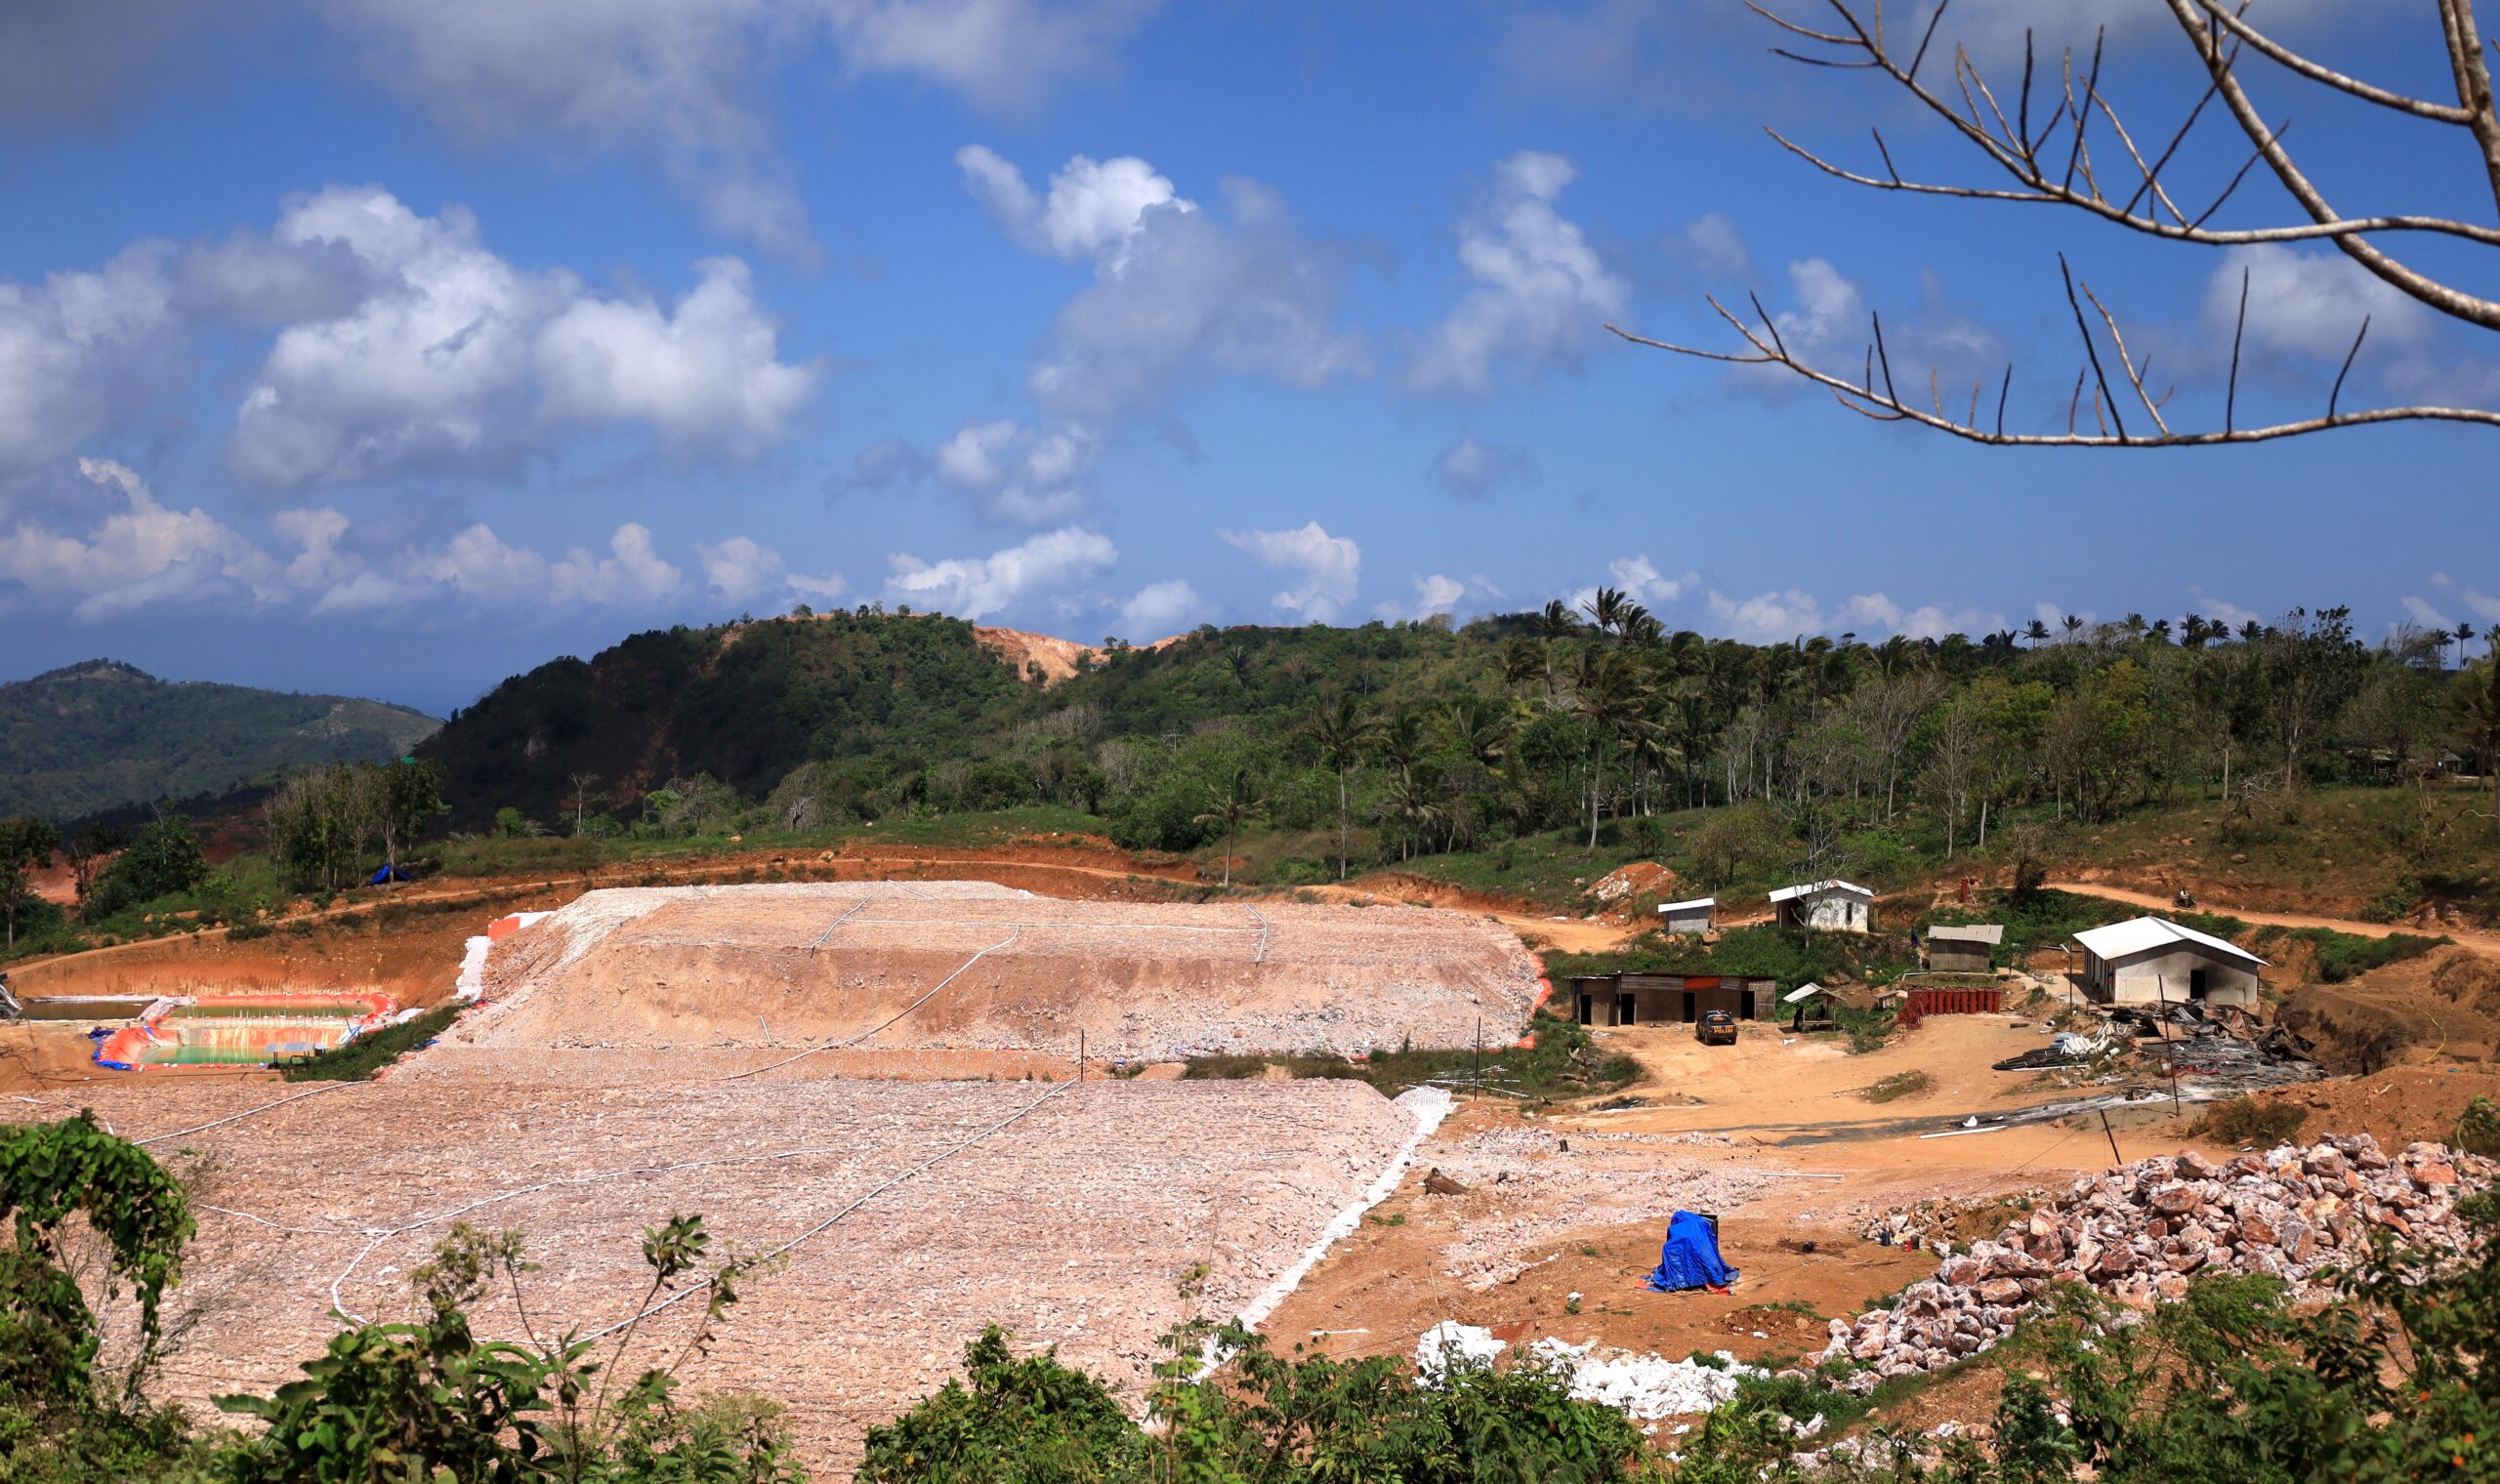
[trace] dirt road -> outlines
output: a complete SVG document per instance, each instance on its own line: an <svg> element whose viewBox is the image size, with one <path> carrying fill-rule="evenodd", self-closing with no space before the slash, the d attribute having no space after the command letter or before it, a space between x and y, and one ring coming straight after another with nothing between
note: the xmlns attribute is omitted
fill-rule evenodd
<svg viewBox="0 0 2500 1484"><path fill-rule="evenodd" d="M2360 936L2379 938L2398 932L2424 931L2403 924L2375 924L2354 920L2253 910L2201 900L2195 910L2233 917L2253 925L2291 928L2322 928ZM2174 911L2171 898L2102 884L2053 881L2045 884L2047 888L2124 902L2158 912ZM2435 929L2480 956L2500 958L2500 933L2465 928L2447 928Z"/></svg>

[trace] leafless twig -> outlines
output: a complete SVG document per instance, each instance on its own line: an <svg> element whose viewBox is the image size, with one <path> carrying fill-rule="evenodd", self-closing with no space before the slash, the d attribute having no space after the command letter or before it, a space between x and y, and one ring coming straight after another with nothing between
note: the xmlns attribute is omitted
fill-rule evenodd
<svg viewBox="0 0 2500 1484"><path fill-rule="evenodd" d="M2500 248L2500 227L2420 213L2341 216L2298 165L2285 144L2286 126L2266 124L2239 76L2242 54L2264 57L2301 79L2420 120L2465 130L2477 144L2496 205L2500 205L2500 118L2472 0L2437 0L2459 103L2424 101L2366 83L2293 51L2247 22L2245 0L2163 0L2205 70L2208 84L2157 150L2145 149L2103 86L2106 38L2099 35L2083 67L2069 47L2059 60L2055 109L2034 134L2032 97L2039 60L2026 30L2021 78L2011 120L1980 67L1955 45L1949 98L1919 78L1950 0L1932 11L1906 62L1887 42L1881 0L1824 0L1835 18L1829 30L1800 23L1754 0L1746 6L1816 52L1774 48L1777 54L1812 64L1883 72L2010 180L2003 186L1928 182L1904 176L1881 131L1872 135L1884 175L1855 172L1767 127L1774 142L1828 175L1869 187L1914 194L2062 206L2165 240L2223 247L2323 240L2397 291L2462 322L2500 331L2500 303L2457 288L2398 260L2372 238L2419 232ZM2150 392L2150 358L2139 364L2126 345L2116 312L2076 276L2060 254L2065 295L2087 355L2070 397L2065 433L2011 433L2004 428L2014 367L2003 375L1993 428L1979 426L1979 387L1959 421L1941 405L1940 368L1931 368L1929 404L1922 408L1899 398L1880 315L1873 319L1862 378L1854 385L1796 354L1757 297L1754 325L1708 301L1750 348L1746 354L1708 351L1607 328L1630 342L1730 363L1774 365L1826 388L1845 407L1883 422L1908 421L1979 443L2035 446L2189 446L2262 441L2347 427L2438 420L2500 427L2500 411L2415 404L2343 413L2340 394L2367 336L2365 319L2337 373L2323 415L2242 430L2236 424L2236 392L2245 337L2250 277L2244 268L2221 430L2175 430L2164 411L2177 391ZM2215 99L2220 98L2250 150L2221 190L2191 217L2164 177ZM2308 220L2243 227L2208 226L2262 161ZM2132 163L2139 181L2123 199L2114 199L2097 175L2090 135L2097 114ZM2083 302L2098 313L2122 375L2154 426L2151 434L2130 433ZM2077 430L2085 382L2094 384L2095 433Z"/></svg>

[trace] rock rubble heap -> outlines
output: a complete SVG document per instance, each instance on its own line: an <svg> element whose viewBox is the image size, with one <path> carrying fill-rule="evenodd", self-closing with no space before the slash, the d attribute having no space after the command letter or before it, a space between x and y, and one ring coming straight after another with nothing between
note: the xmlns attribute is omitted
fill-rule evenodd
<svg viewBox="0 0 2500 1484"><path fill-rule="evenodd" d="M2303 1292L2322 1267L2351 1265L2367 1255L2373 1228L2424 1250L2461 1255L2473 1245L2469 1230L2454 1213L2459 1198L2489 1186L2500 1165L2421 1141L2391 1158L2369 1135L2338 1135L2307 1148L2287 1144L2265 1154L2243 1154L2220 1166L2193 1152L2145 1161L2083 1179L2001 1234L1944 1261L1935 1279L1909 1286L1893 1307L1831 1323L1831 1343L1816 1360L1850 1358L1871 1364L1851 1379L1863 1390L1881 1380L1932 1370L1984 1349L2006 1335L2037 1297L2056 1283L2083 1283L2141 1312L2185 1295L2190 1276L2206 1272L2271 1275Z"/></svg>

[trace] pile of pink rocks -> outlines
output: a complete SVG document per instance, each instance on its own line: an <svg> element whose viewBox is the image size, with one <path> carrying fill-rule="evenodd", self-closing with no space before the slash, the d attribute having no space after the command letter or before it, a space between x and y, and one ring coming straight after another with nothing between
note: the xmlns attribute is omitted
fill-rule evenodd
<svg viewBox="0 0 2500 1484"><path fill-rule="evenodd" d="M1906 1288L1892 1307L1830 1323L1831 1343L1816 1360L1850 1358L1870 1364L1851 1379L1868 1389L1881 1379L1932 1370L1985 1348L2009 1333L2032 1300L2055 1283L2083 1283L2139 1311L2185 1295L2190 1277L2207 1272L2271 1275L2306 1293L2320 1268L2352 1265L2368 1254L2372 1229L2385 1229L2401 1243L2439 1254L2464 1254L2474 1239L2455 1212L2462 1196L2489 1187L2499 1167L2491 1160L2418 1141L2392 1158L2368 1135L2335 1135L2308 1148L2288 1145L2217 1164L2193 1152L2145 1161L2082 1179L2002 1234L1944 1260L1936 1278Z"/></svg>

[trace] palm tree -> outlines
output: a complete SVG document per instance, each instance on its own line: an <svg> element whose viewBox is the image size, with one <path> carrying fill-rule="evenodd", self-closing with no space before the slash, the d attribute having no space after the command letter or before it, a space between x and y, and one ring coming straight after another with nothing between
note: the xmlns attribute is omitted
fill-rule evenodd
<svg viewBox="0 0 2500 1484"><path fill-rule="evenodd" d="M2062 618L2061 625L2064 635L2064 642L2071 644L2077 641L2077 636L2085 626L2085 620L2079 616L2071 613Z"/></svg>
<svg viewBox="0 0 2500 1484"><path fill-rule="evenodd" d="M1399 779L1412 781L1426 745L1424 717L1413 709L1401 706L1395 711L1385 724L1378 727L1372 739L1372 746L1392 766Z"/></svg>
<svg viewBox="0 0 2500 1484"><path fill-rule="evenodd" d="M1601 635L1611 635L1617 631L1625 616L1627 597L1621 590L1601 586L1596 591L1591 600L1581 605L1582 611L1588 613Z"/></svg>
<svg viewBox="0 0 2500 1484"><path fill-rule="evenodd" d="M1223 872L1223 888L1229 891L1229 869L1240 824L1254 816L1264 804L1264 801L1251 797L1248 767L1237 763L1231 770L1227 787L1217 795L1214 808L1195 816L1193 822L1203 825L1220 823L1226 830L1226 848Z"/></svg>
<svg viewBox="0 0 2500 1484"><path fill-rule="evenodd" d="M1350 829L1349 778L1379 730L1377 721L1363 712L1358 699L1350 693L1342 693L1333 705L1312 717L1305 728L1323 759L1336 773L1339 789L1340 883L1346 879L1348 868L1348 837Z"/></svg>
<svg viewBox="0 0 2500 1484"><path fill-rule="evenodd" d="M2475 632L2470 622L2460 622L2453 634L2459 649L2459 667L2463 668L2467 659L2467 646L2475 637Z"/></svg>
<svg viewBox="0 0 2500 1484"><path fill-rule="evenodd" d="M1498 699L1470 693L1445 702L1436 714L1444 735L1458 750L1488 770L1496 767L1505 756L1515 721L1511 709Z"/></svg>
<svg viewBox="0 0 2500 1484"><path fill-rule="evenodd" d="M1542 641L1544 665L1549 700L1554 698L1556 691L1554 660L1556 645L1561 641L1577 636L1580 628L1569 607L1560 599L1551 599L1538 616L1538 637Z"/></svg>
<svg viewBox="0 0 2500 1484"><path fill-rule="evenodd" d="M1572 715L1589 723L1593 731L1589 849L1596 847L1605 750L1629 724L1640 717L1646 696L1637 669L1620 653L1591 648L1582 654L1580 667L1574 678Z"/></svg>
<svg viewBox="0 0 2500 1484"><path fill-rule="evenodd" d="M1545 667L1545 653L1543 647L1536 639L1521 636L1511 640L1503 651L1503 679L1506 685L1516 686L1524 684L1535 677Z"/></svg>
<svg viewBox="0 0 2500 1484"><path fill-rule="evenodd" d="M2043 619L2036 617L2028 622L2022 636L2029 640L2035 649L2050 639L2050 631Z"/></svg>
<svg viewBox="0 0 2500 1484"><path fill-rule="evenodd" d="M2201 649L2208 637L2206 622L2200 614L2189 612L2181 621L2182 645L2190 649Z"/></svg>

